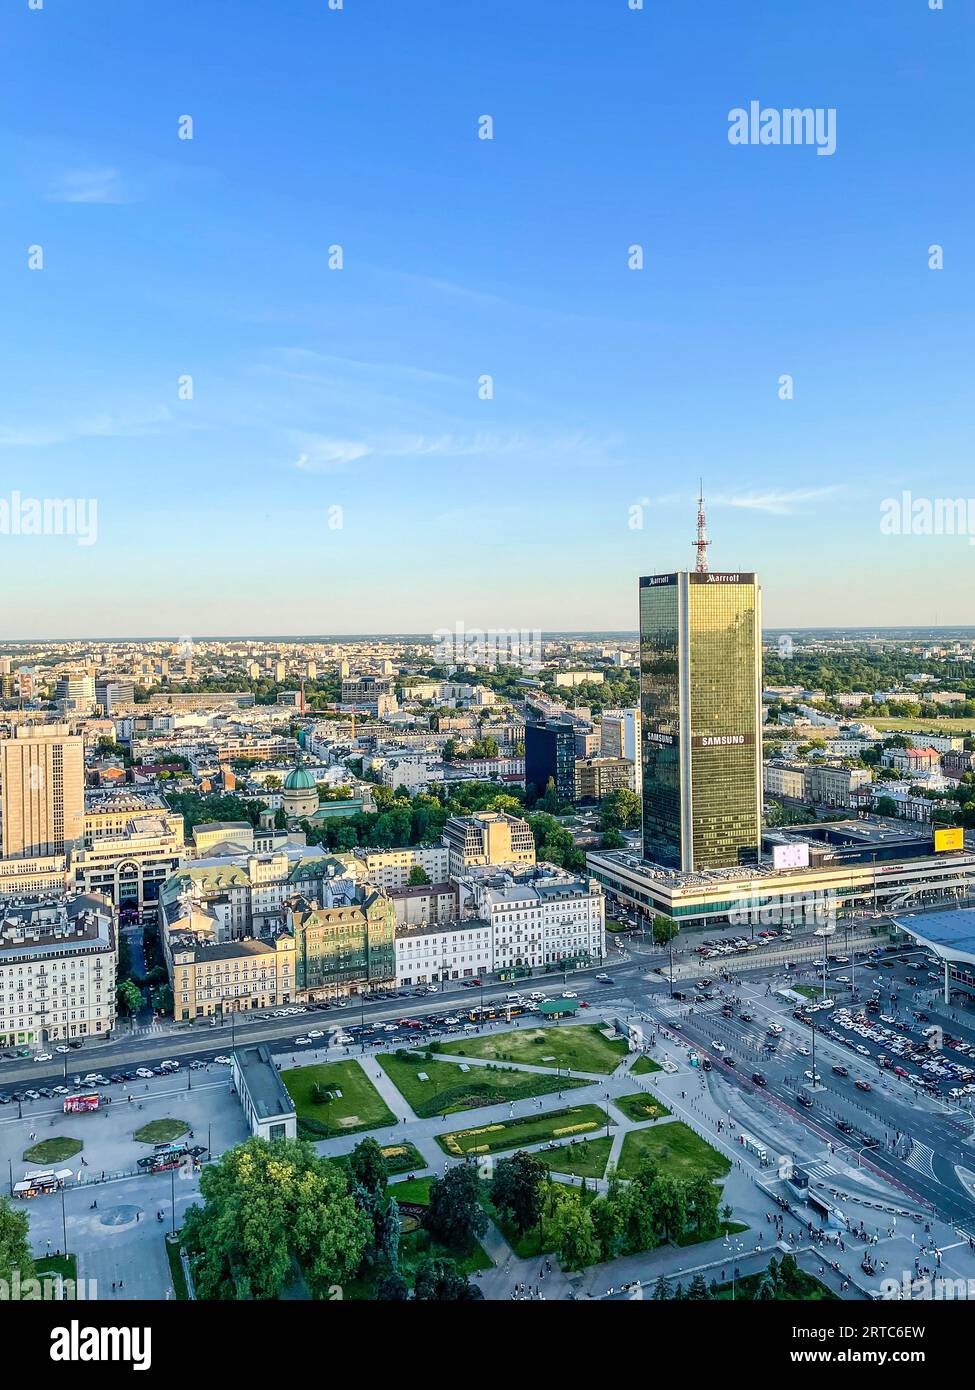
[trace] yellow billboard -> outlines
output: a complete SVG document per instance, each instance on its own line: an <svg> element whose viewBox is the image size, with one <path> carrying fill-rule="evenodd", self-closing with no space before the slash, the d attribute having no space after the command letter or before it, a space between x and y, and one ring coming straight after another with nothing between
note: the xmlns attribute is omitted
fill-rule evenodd
<svg viewBox="0 0 975 1390"><path fill-rule="evenodd" d="M952 827L948 828L936 829L934 833L934 846L935 852L939 852L964 849L964 827Z"/></svg>

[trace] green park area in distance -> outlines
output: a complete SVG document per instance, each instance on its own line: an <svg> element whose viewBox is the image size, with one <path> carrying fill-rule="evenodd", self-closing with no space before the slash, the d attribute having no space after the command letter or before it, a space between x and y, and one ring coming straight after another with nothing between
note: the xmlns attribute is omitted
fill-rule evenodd
<svg viewBox="0 0 975 1390"><path fill-rule="evenodd" d="M295 1103L298 1118L299 1136L315 1140L349 1134L396 1124L396 1117L390 1110L358 1061L351 1059L332 1063L294 1068L281 1072L281 1079Z"/></svg>
<svg viewBox="0 0 975 1390"><path fill-rule="evenodd" d="M550 1074L534 1073L498 1066L471 1065L466 1072L461 1069L463 1058L456 1062L427 1058L423 1054L403 1051L395 1054L380 1054L376 1059L419 1118L424 1118L567 1090L588 1083Z"/></svg>
<svg viewBox="0 0 975 1390"><path fill-rule="evenodd" d="M438 1052L496 1061L552 1067L593 1074L611 1074L629 1052L629 1044L624 1038L606 1038L600 1025L568 1025L542 1028L526 1028L448 1043L438 1048Z"/></svg>

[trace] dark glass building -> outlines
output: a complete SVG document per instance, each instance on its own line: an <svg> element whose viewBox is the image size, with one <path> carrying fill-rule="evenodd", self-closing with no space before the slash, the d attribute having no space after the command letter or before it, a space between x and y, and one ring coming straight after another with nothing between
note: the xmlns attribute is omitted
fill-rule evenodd
<svg viewBox="0 0 975 1390"><path fill-rule="evenodd" d="M682 572L640 578L640 601L643 840L646 859L683 871L756 863L760 854L762 802L761 645L760 589L753 573Z"/></svg>
<svg viewBox="0 0 975 1390"><path fill-rule="evenodd" d="M525 775L526 787L534 786L539 796L544 795L549 779L553 780L560 801L573 802L575 795L575 726L570 720L551 719L525 723Z"/></svg>

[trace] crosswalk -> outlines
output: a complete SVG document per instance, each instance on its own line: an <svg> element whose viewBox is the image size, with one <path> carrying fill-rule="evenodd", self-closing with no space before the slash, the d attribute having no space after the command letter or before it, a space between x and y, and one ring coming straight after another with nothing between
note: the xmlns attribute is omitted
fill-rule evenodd
<svg viewBox="0 0 975 1390"><path fill-rule="evenodd" d="M910 1151L904 1161L907 1165L924 1176L929 1177L934 1177L933 1164L934 1150L922 1142L916 1140L912 1142Z"/></svg>

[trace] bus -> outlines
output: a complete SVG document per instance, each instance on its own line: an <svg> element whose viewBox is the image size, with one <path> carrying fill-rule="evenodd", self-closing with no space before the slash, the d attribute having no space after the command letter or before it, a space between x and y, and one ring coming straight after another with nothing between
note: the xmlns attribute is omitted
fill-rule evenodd
<svg viewBox="0 0 975 1390"><path fill-rule="evenodd" d="M80 1094L65 1097L63 1103L63 1113L67 1114L76 1113L84 1113L97 1110L99 1106L99 1096L95 1094Z"/></svg>
<svg viewBox="0 0 975 1390"><path fill-rule="evenodd" d="M509 1022L511 1018L526 1014L529 1010L525 1004L499 1004L494 1005L488 1004L471 1008L466 1014L467 1019L472 1023L477 1024L498 1019L503 1019Z"/></svg>
<svg viewBox="0 0 975 1390"><path fill-rule="evenodd" d="M63 1188L66 1181L73 1176L71 1169L45 1170L27 1174L24 1180L14 1185L13 1196L17 1198L26 1199L55 1192Z"/></svg>
<svg viewBox="0 0 975 1390"><path fill-rule="evenodd" d="M760 1162L765 1166L768 1162L768 1155L766 1147L757 1139L746 1132L741 1132L739 1136L739 1143L743 1148L757 1156Z"/></svg>

